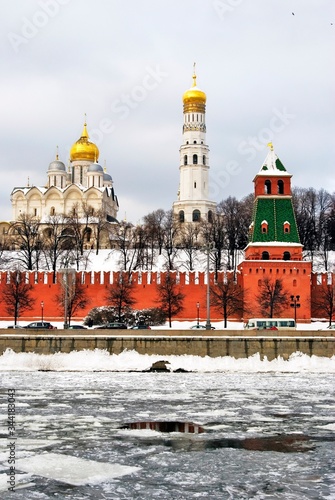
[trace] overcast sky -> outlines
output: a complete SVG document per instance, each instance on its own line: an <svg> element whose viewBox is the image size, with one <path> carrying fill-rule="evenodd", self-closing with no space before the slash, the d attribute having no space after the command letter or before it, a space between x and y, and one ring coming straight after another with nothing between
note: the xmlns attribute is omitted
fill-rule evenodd
<svg viewBox="0 0 335 500"><path fill-rule="evenodd" d="M267 143L272 140L275 151L293 178L293 186L322 188L335 192L334 159L334 76L335 1L331 0L98 0L92 2L76 0L2 0L1 32L1 119L0 220L11 220L10 194L14 186L39 185L46 185L48 164L55 158L57 144L60 158L67 165L71 145L80 137L86 113L90 138L100 149L99 163L106 166L113 179L120 206L119 216L135 223L157 208L170 209L177 196L179 181L179 150L182 140L182 95L192 84L193 63L196 62L197 84L207 95L207 143L210 149L210 200L219 201L232 195L240 199L253 191L253 180L267 154Z"/></svg>

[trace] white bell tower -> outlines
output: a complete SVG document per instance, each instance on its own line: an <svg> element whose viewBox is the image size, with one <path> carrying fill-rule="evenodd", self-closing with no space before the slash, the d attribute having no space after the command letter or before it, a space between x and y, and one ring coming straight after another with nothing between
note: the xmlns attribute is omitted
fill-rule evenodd
<svg viewBox="0 0 335 500"><path fill-rule="evenodd" d="M193 80L193 86L183 94L183 140L180 150L180 180L178 196L178 201L173 203L173 211L180 222L198 222L202 220L210 221L216 209L216 203L208 200L209 182L209 149L206 143L206 124L205 120L206 112L206 94L196 86L196 76L194 67Z"/></svg>

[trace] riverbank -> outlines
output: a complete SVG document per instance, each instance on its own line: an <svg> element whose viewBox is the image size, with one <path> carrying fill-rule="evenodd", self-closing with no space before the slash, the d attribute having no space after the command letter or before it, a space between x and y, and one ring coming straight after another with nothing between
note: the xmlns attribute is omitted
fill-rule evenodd
<svg viewBox="0 0 335 500"><path fill-rule="evenodd" d="M117 355L125 351L135 351L140 354L167 356L174 355L190 355L197 356L247 358L256 354L262 359L266 358L270 360L280 357L286 360L295 352L300 352L309 356L330 357L335 356L335 337L319 331L265 332L253 332L259 335L246 334L242 331L219 331L199 332L180 330L172 330L146 331L137 333L121 331L91 330L84 334L77 334L73 331L59 330L50 333L33 331L8 334L8 330L0 330L0 354L10 349L16 353L31 353L44 354L69 353L73 351L92 350L103 350Z"/></svg>

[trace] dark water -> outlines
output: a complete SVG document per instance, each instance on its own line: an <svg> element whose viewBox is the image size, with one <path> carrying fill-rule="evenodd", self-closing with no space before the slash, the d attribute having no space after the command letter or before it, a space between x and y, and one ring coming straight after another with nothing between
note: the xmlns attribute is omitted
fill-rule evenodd
<svg viewBox="0 0 335 500"><path fill-rule="evenodd" d="M1 374L1 464L2 488L0 498L33 499L166 499L335 499L334 442L335 427L334 380L331 374L218 373L212 374L178 373L90 373L18 372ZM15 422L16 452L16 484L27 483L24 488L9 493L4 482L8 468L7 410L7 389L16 390ZM66 456L94 461L89 471L96 473L95 484L73 484L55 479L58 467ZM191 434L121 428L133 422L159 422L192 422L202 426L205 432ZM100 466L105 463L139 468L134 472L119 477L99 479ZM32 457L40 463L52 460L47 474L39 475L28 463ZM74 480L82 471L79 463L69 473ZM28 461L24 471L19 468L20 458Z"/></svg>

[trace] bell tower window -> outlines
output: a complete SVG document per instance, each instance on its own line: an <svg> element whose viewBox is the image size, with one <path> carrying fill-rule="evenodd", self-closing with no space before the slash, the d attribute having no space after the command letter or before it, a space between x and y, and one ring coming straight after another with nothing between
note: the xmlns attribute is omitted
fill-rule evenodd
<svg viewBox="0 0 335 500"><path fill-rule="evenodd" d="M284 194L284 184L282 180L278 180L277 187L277 193L280 194Z"/></svg>
<svg viewBox="0 0 335 500"><path fill-rule="evenodd" d="M195 222L199 222L200 220L200 215L201 215L199 210L194 210L192 216L192 221Z"/></svg>
<svg viewBox="0 0 335 500"><path fill-rule="evenodd" d="M198 164L198 156L199 155L195 154L193 156L193 164L196 164L194 165Z"/></svg>
<svg viewBox="0 0 335 500"><path fill-rule="evenodd" d="M265 183L265 194L271 194L271 182L270 180L266 180Z"/></svg>
<svg viewBox="0 0 335 500"><path fill-rule="evenodd" d="M188 162L187 156L186 154L184 157L184 165L187 165L187 160Z"/></svg>

